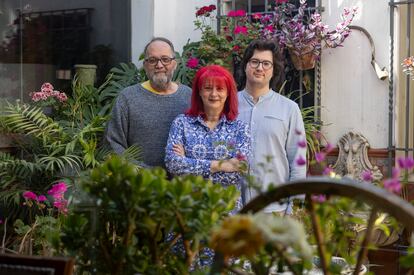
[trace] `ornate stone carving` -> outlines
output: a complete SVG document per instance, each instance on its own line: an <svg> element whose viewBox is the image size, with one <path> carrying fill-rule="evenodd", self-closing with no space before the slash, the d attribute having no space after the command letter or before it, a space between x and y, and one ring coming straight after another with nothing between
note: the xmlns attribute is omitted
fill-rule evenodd
<svg viewBox="0 0 414 275"><path fill-rule="evenodd" d="M351 131L346 134L342 136L338 143L339 151L338 159L337 160L333 167L334 170L338 175L345 176L362 181L361 174L364 170L371 171L374 181L378 181L382 179L383 175L377 166L373 166L368 158L368 149L370 146L366 138L362 134Z"/></svg>

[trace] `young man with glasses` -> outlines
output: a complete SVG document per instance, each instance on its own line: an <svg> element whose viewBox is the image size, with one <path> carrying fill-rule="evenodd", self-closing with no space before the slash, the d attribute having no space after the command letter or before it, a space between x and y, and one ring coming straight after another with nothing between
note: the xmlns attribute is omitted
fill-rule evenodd
<svg viewBox="0 0 414 275"><path fill-rule="evenodd" d="M283 80L283 64L281 54L277 45L274 41L266 40L255 40L250 43L245 52L241 62L240 83L243 90L238 93L239 105L239 119L249 124L251 129L252 154L251 171L254 181L262 191L266 191L271 184L277 185L306 177L306 165L298 165L296 161L300 158L306 159L306 149L297 145L306 140L303 120L298 105L293 101L279 94L277 88ZM266 208L264 212L275 212L290 211L288 204L272 204ZM257 190L251 186L247 186L244 194L247 203L257 195Z"/></svg>
<svg viewBox="0 0 414 275"><path fill-rule="evenodd" d="M184 112L189 106L191 95L191 89L184 85L178 84L172 81L173 74L177 66L173 44L168 39L160 37L156 37L147 44L144 50L145 59L143 64L145 72L149 80L145 82L128 87L121 91L117 98L112 111L112 117L108 124L106 131L106 140L114 151L118 154L122 154L127 148L133 145L139 146L141 153L141 158L144 161L138 164L145 167L150 167L159 166L164 167L165 148L171 123L176 116Z"/></svg>

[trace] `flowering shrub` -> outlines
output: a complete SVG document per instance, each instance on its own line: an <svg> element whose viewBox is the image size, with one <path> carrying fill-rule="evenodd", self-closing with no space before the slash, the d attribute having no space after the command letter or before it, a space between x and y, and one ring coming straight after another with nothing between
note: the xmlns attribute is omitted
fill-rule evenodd
<svg viewBox="0 0 414 275"><path fill-rule="evenodd" d="M408 75L412 76L413 81L414 79L414 56L410 56L410 57L405 58L401 64L403 67L403 72L407 74Z"/></svg>
<svg viewBox="0 0 414 275"><path fill-rule="evenodd" d="M345 8L341 16L342 20L334 30L330 30L328 25L322 23L320 13L306 14L307 1L301 0L298 10L289 0L276 0L273 12L266 14L257 13L248 14L243 10L230 10L226 16L221 18L220 34L217 34L211 23L216 16L214 12L217 8L213 5L202 7L196 11L195 27L202 32L201 41L196 42L197 46L187 48L183 55L184 59L192 62L186 62L188 68L193 69L212 63L226 66L231 70L233 63L237 64L248 44L254 39L277 39L282 49L288 49L295 54L299 55L310 54L315 57L319 56L322 47L335 48L341 46L350 33L349 26L357 12L357 8Z"/></svg>
<svg viewBox="0 0 414 275"><path fill-rule="evenodd" d="M66 102L68 98L66 94L62 92L55 90L52 84L45 82L47 83L43 83L41 87L41 91L31 93L30 95L33 102L41 106L53 106L57 104L55 103L62 103Z"/></svg>
<svg viewBox="0 0 414 275"><path fill-rule="evenodd" d="M55 243L59 242L59 234L61 227L61 215L66 216L68 211L67 206L67 201L64 197L67 187L66 182L60 182L53 185L48 192L49 197L45 195L38 195L32 191L25 191L22 195L25 201L23 204L28 207L29 213L27 220L17 219L14 223L15 232L17 233L18 237L15 241L19 242L18 249L18 253L23 253L38 254L46 256L53 255L55 251L53 247ZM32 246L34 251L27 251ZM33 245L29 245L33 242Z"/></svg>

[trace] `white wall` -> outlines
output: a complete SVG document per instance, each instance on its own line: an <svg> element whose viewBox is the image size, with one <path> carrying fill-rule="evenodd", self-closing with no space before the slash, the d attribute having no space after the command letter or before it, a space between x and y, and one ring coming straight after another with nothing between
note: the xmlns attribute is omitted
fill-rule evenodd
<svg viewBox="0 0 414 275"><path fill-rule="evenodd" d="M196 7L200 7L212 4L216 4L216 0L132 0L131 10L132 16L132 62L138 64L138 59L148 41L157 36L162 36L171 40L175 47L176 51L181 52L183 47L187 42L189 38L192 41L199 41L201 33L195 30L193 22L195 19Z"/></svg>
<svg viewBox="0 0 414 275"><path fill-rule="evenodd" d="M370 63L371 59L371 51L368 39L359 31L354 30L344 44L344 48L328 49L323 50L322 59L322 120L330 126L324 127L324 134L331 143L337 143L342 135L351 130L361 132L368 140L372 148L385 148L388 144L388 81L382 81L378 79ZM385 66L389 69L389 12L388 1L368 0L327 0L322 2L326 12L322 12L323 21L333 27L339 22L340 14L344 7L359 6L359 13L353 23L366 29L372 36L376 49L376 60L381 66Z"/></svg>

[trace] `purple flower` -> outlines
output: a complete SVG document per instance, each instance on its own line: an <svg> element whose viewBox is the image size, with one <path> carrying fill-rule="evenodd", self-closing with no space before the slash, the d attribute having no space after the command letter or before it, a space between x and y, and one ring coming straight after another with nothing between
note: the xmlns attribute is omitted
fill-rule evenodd
<svg viewBox="0 0 414 275"><path fill-rule="evenodd" d="M301 154L296 160L296 164L300 166L302 166L306 164L306 160Z"/></svg>
<svg viewBox="0 0 414 275"><path fill-rule="evenodd" d="M325 167L323 171L323 175L328 175L328 176L332 173L334 172L333 168L329 167Z"/></svg>
<svg viewBox="0 0 414 275"><path fill-rule="evenodd" d="M315 155L315 159L317 163L319 163L323 161L324 161L324 160L326 156L327 155L323 152L316 152Z"/></svg>
<svg viewBox="0 0 414 275"><path fill-rule="evenodd" d="M392 179L387 179L385 180L383 185L385 189L391 192L398 194L401 192L402 186L398 179L396 178L390 178Z"/></svg>
<svg viewBox="0 0 414 275"><path fill-rule="evenodd" d="M301 148L306 148L307 145L306 140L301 140L296 144Z"/></svg>
<svg viewBox="0 0 414 275"><path fill-rule="evenodd" d="M302 131L298 129L295 129L295 134L298 135L302 135Z"/></svg>
<svg viewBox="0 0 414 275"><path fill-rule="evenodd" d="M197 68L198 64L199 66L199 61L196 57L193 57L189 58L186 64L187 67L193 69Z"/></svg>
<svg viewBox="0 0 414 275"><path fill-rule="evenodd" d="M397 159L398 163L398 164L401 169L412 169L414 166L414 159L410 157L404 158L401 157Z"/></svg>
<svg viewBox="0 0 414 275"><path fill-rule="evenodd" d="M361 177L364 181L371 182L373 181L373 176L372 171L368 170L365 170L361 173Z"/></svg>
<svg viewBox="0 0 414 275"><path fill-rule="evenodd" d="M37 195L31 191L27 191L23 193L23 197L26 199L33 200L37 200Z"/></svg>

